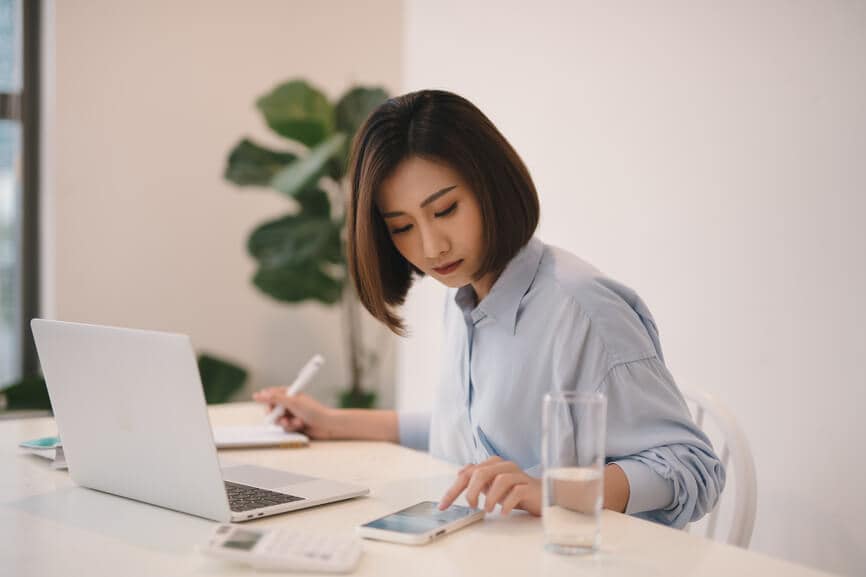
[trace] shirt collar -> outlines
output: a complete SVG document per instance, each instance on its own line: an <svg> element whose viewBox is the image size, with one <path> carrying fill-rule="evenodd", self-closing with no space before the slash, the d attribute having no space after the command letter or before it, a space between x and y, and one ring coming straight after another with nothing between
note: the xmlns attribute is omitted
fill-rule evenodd
<svg viewBox="0 0 866 577"><path fill-rule="evenodd" d="M516 319L520 303L535 278L543 254L544 244L534 236L509 262L494 284L487 296L473 309L475 294L471 285L462 286L456 293L454 300L459 307L476 323L484 318L491 317L494 321L504 323L513 334L516 327Z"/></svg>

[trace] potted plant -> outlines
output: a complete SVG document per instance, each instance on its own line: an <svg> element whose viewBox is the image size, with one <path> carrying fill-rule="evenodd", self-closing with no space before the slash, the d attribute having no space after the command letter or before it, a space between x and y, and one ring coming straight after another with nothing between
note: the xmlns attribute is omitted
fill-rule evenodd
<svg viewBox="0 0 866 577"><path fill-rule="evenodd" d="M271 188L291 199L296 208L282 216L261 224L248 236L247 249L258 265L251 282L261 291L279 301L293 303L311 300L329 305L342 304L347 326L347 349L350 371L350 384L341 395L340 404L345 407L371 407L375 401L375 393L362 390L363 376L376 357L364 353L360 331L359 302L348 276L344 246L344 237L347 190L347 161L352 138L371 111L389 97L384 90L376 87L353 86L332 104L322 92L300 78L279 85L255 102L268 126L280 136L291 141L286 150L272 150L245 138L235 145L228 156L224 177L238 186Z"/></svg>

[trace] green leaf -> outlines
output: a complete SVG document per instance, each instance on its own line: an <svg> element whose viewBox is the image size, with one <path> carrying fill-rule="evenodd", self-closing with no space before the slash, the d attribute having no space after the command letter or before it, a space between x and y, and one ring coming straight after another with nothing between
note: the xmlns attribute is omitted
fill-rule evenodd
<svg viewBox="0 0 866 577"><path fill-rule="evenodd" d="M327 218L313 217L301 214L286 216L282 218L264 223L252 233L248 241L248 252L257 259L262 267L274 269L285 266L295 267L329 260L333 250L333 238L338 225Z"/></svg>
<svg viewBox="0 0 866 577"><path fill-rule="evenodd" d="M330 164L329 171L331 177L338 181L345 175L348 162L350 144L355 134L372 111L386 101L389 96L382 88L357 87L344 94L335 107L336 128L347 135L346 145L334 158Z"/></svg>
<svg viewBox="0 0 866 577"><path fill-rule="evenodd" d="M247 370L230 362L202 352L198 358L198 366L207 404L223 403L228 402L234 393L241 389L247 377Z"/></svg>
<svg viewBox="0 0 866 577"><path fill-rule="evenodd" d="M350 390L341 392L339 395L339 406L342 408L358 408L369 409L374 407L377 395L375 392L368 392L350 389Z"/></svg>
<svg viewBox="0 0 866 577"><path fill-rule="evenodd" d="M346 136L342 133L336 133L313 148L307 156L299 158L276 174L271 181L271 186L288 196L295 197L305 190L316 186L319 180L327 171L329 161L339 152L346 141Z"/></svg>
<svg viewBox="0 0 866 577"><path fill-rule="evenodd" d="M7 409L12 410L37 409L46 409L51 410L51 405L44 378L38 375L32 375L23 378L9 387L2 390L2 394L5 395L7 403Z"/></svg>
<svg viewBox="0 0 866 577"><path fill-rule="evenodd" d="M336 124L336 129L348 134L351 139L372 111L388 99L388 95L381 87L356 87L348 92L340 99L335 108Z"/></svg>
<svg viewBox="0 0 866 577"><path fill-rule="evenodd" d="M343 252L342 237L343 226L342 221L332 221L332 226L326 243L323 250L322 257L327 261L334 264L345 264L344 251Z"/></svg>
<svg viewBox="0 0 866 577"><path fill-rule="evenodd" d="M272 92L258 99L256 105L263 114L268 125L279 134L287 138L300 142L309 147L315 146L334 131L334 110L325 95L302 80L293 80L277 86Z"/></svg>
<svg viewBox="0 0 866 577"><path fill-rule="evenodd" d="M339 301L342 295L343 279L337 279L323 272L316 264L309 263L304 265L294 266L284 266L277 268L259 268L253 279L254 284L265 293L278 300L288 302L298 302L310 299L317 300L326 304L333 304Z"/></svg>
<svg viewBox="0 0 866 577"><path fill-rule="evenodd" d="M266 186L270 184L271 180L276 173L297 158L295 154L271 150L260 146L245 138L236 145L229 155L224 175L226 179L240 186L254 185L261 186Z"/></svg>
<svg viewBox="0 0 866 577"><path fill-rule="evenodd" d="M330 201L326 193L320 189L316 188L311 188L303 191L295 197L300 204L302 213L306 216L317 217L330 217L331 206Z"/></svg>
<svg viewBox="0 0 866 577"><path fill-rule="evenodd" d="M348 158L350 151L350 141L347 137L342 147L336 151L333 157L328 162L324 173L331 177L333 180L338 182L342 179L346 172L348 163Z"/></svg>
<svg viewBox="0 0 866 577"><path fill-rule="evenodd" d="M311 299L330 304L338 301L341 297L343 278L336 278L323 270L325 263L343 263L340 240L341 222L327 218L307 216L303 214L291 215L266 223L255 230L248 241L248 251L259 261L259 268L253 279L254 284L265 293L280 301L295 302Z"/></svg>

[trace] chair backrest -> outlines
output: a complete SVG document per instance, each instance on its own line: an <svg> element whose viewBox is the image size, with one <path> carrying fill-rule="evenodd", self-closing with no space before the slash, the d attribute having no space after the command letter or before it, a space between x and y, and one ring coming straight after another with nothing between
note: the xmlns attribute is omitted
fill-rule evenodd
<svg viewBox="0 0 866 577"><path fill-rule="evenodd" d="M712 439L715 447L726 469L728 487L734 481L734 501L730 518L730 527L725 542L744 548L748 548L754 525L756 509L757 487L754 461L747 438L732 412L714 396L704 391L684 389L682 392L692 411L696 424L709 435L708 426L711 424L722 439ZM701 524L704 525L706 537L715 539L723 495L714 509ZM694 530L699 524L690 525L689 530Z"/></svg>

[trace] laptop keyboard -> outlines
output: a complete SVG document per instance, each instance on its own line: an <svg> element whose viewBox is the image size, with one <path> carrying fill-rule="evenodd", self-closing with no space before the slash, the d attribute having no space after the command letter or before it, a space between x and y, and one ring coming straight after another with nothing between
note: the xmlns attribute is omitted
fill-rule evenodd
<svg viewBox="0 0 866 577"><path fill-rule="evenodd" d="M229 501L230 509L235 512L241 512L281 504L302 500L305 498L250 486L224 481Z"/></svg>

